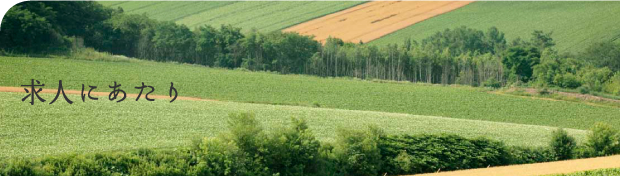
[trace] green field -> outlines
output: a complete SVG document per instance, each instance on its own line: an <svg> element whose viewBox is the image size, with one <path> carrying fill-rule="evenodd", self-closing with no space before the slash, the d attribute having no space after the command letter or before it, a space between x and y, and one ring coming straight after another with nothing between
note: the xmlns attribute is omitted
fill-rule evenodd
<svg viewBox="0 0 620 176"><path fill-rule="evenodd" d="M206 25L218 27L223 24L229 24L237 27L241 27L244 31L248 31L254 28L260 31L265 32L280 30L293 25L348 8L363 2L345 1L340 2L316 1L300 1L296 2L268 1L248 1L244 2L224 1L217 1L203 2L193 1L169 2L156 1L146 2L142 1L126 2L102 1L103 6L114 7L122 7L125 12L132 14L145 14L153 19L169 21L174 21L180 24L184 24L191 28Z"/></svg>
<svg viewBox="0 0 620 176"><path fill-rule="evenodd" d="M391 43L402 43L403 39L410 37L419 41L439 31L464 25L471 28L485 30L490 27L495 26L504 33L509 41L518 37L529 39L531 33L535 30L542 30L546 32L553 32L552 36L556 42L558 50L566 52L574 52L583 50L584 46L588 46L593 43L607 40L618 39L620 35L620 2L515 2L501 2L479 1L448 13L426 20L395 32L371 42L372 44L383 45Z"/></svg>
<svg viewBox="0 0 620 176"><path fill-rule="evenodd" d="M331 141L335 135L336 128L366 128L367 125L376 124L390 134L435 134L444 133L457 134L466 137L478 137L482 136L503 141L510 145L531 146L545 146L550 139L551 132L554 128L550 127L436 117L391 113L320 108L213 101L204 101L178 100L172 103L162 99L148 102L143 99L137 102L130 98L120 103L110 102L104 96L98 101L81 102L79 95L69 95L70 99L76 101L70 105L62 100L51 105L45 103L31 104L19 101L25 95L21 93L0 93L0 108L10 110L0 112L0 157L26 157L77 152L82 153L116 150L128 150L140 148L166 148L186 145L196 138L216 135L226 130L226 121L229 113L254 112L268 131L283 127L289 123L291 117L305 118L318 139ZM584 141L586 130L567 130L580 141ZM50 102L56 94L41 94Z"/></svg>
<svg viewBox="0 0 620 176"><path fill-rule="evenodd" d="M197 97L227 101L310 106L315 104L328 108L374 111L445 117L559 127L579 129L589 129L595 122L605 122L620 129L620 108L590 105L578 102L554 101L523 97L492 94L477 88L454 86L429 85L406 83L380 83L342 78L325 78L297 75L283 75L267 73L211 69L201 66L152 62L148 61L116 62L97 62L91 61L36 58L24 58L2 57L0 61L0 85L16 87L29 83L31 79L37 79L46 84L46 88L57 89L57 81L62 79L65 89L81 90L82 84L100 86L95 91L110 92L107 86L116 81L129 93L139 93L133 88L143 83L156 87L155 94L166 95L172 81L181 96Z"/></svg>

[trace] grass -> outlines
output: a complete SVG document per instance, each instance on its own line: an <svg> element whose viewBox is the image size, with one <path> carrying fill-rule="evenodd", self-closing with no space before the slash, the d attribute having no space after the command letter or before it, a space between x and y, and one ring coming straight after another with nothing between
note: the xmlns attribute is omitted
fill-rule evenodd
<svg viewBox="0 0 620 176"><path fill-rule="evenodd" d="M186 145L198 137L213 136L226 130L228 113L251 112L255 113L265 129L269 131L288 125L291 117L306 118L310 128L320 140L331 141L334 137L336 128L363 128L371 124L376 124L390 134L416 134L423 133L428 134L449 133L469 137L478 137L482 136L503 141L510 145L531 146L543 146L548 144L553 127L538 126L436 117L391 113L292 106L282 106L259 104L216 101L202 101L178 100L172 103L161 99L150 102L143 99L139 101L129 98L119 103L108 101L105 96L96 101L81 102L78 94L67 96L75 102L70 105L61 98L53 104L41 103L31 104L19 101L25 94L2 92L0 96L0 136L0 158L9 157L32 157L70 153L88 153L104 151L129 150L140 148L165 148ZM587 132L583 130L566 129L580 141L584 141ZM56 94L40 94L45 100L51 101Z"/></svg>
<svg viewBox="0 0 620 176"><path fill-rule="evenodd" d="M191 28L205 25L209 25L218 27L223 24L229 24L237 27L241 27L245 32L255 28L260 31L265 32L280 30L293 25L332 13L360 4L363 2L345 1L340 2L314 1L299 1L295 2L277 1L249 1L245 2L223 1L200 2L194 1L174 1L163 2L159 1L143 2L110 2L100 2L104 5L112 8L122 7L126 13L135 14L145 14L153 19L169 21L175 21L180 24L184 24Z"/></svg>
<svg viewBox="0 0 620 176"><path fill-rule="evenodd" d="M82 84L96 86L95 91L106 92L112 91L107 86L115 82L122 84L121 88L129 93L139 93L134 87L139 86L142 82L155 88L154 94L167 95L172 81L180 96L197 97L225 101L308 106L316 106L349 110L361 110L387 112L501 122L580 129L589 129L595 122L605 122L620 130L620 108L590 105L578 102L544 100L538 98L491 94L481 89L468 87L429 85L406 83L381 83L339 78L322 78L298 75L282 75L267 73L205 68L201 66L152 62L148 61L124 62L105 62L59 59L0 57L0 85L16 87L29 83L31 79L36 79L45 84L47 89L57 89L58 80L62 80L64 89L81 90Z"/></svg>
<svg viewBox="0 0 620 176"><path fill-rule="evenodd" d="M620 175L620 168L615 168L613 169L601 169L589 171L578 172L567 174L563 174L551 175L554 176L609 176Z"/></svg>
<svg viewBox="0 0 620 176"><path fill-rule="evenodd" d="M528 40L534 30L542 30L546 32L553 32L552 36L557 44L557 48L563 52L576 52L581 51L590 44L620 37L620 17L620 2L520 2L516 1L510 2L501 2L479 1L455 10L413 25L390 34L371 42L371 44L383 45L391 43L402 43L403 39L410 37L419 41L439 31L460 26L465 26L486 31L490 27L495 26L504 33L509 42L519 36Z"/></svg>

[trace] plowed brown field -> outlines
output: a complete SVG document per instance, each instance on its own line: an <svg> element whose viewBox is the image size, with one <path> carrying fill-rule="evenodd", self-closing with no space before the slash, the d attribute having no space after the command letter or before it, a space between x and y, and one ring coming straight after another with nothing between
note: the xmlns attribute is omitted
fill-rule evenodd
<svg viewBox="0 0 620 176"><path fill-rule="evenodd" d="M539 175L560 174L591 170L611 168L620 168L620 155L595 158L581 159L562 161L542 163L518 165L498 167L464 170L460 171L444 172L427 174L415 175L418 176L534 176Z"/></svg>
<svg viewBox="0 0 620 176"><path fill-rule="evenodd" d="M408 26L464 6L472 2L470 1L375 1L366 3L335 13L287 28L283 31L295 31L303 35L314 35L316 40L323 42L330 36L342 39L349 42L367 42Z"/></svg>

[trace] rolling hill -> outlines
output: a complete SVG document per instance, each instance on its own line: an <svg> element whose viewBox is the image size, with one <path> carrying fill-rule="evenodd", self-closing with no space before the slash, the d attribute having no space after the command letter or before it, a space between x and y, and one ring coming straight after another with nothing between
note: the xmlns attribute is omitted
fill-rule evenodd
<svg viewBox="0 0 620 176"><path fill-rule="evenodd" d="M494 26L504 33L509 42L518 37L529 39L531 33L535 30L542 30L546 32L553 32L552 36L557 44L557 48L561 51L577 53L592 43L616 39L620 36L620 6L620 2L539 2L525 1L503 2L479 1L455 10L412 25L371 42L371 44L382 45L393 43L400 44L406 38L415 39L419 41L437 32L450 28L461 26L484 30Z"/></svg>
<svg viewBox="0 0 620 176"><path fill-rule="evenodd" d="M359 1L346 1L342 2L328 1L301 1L297 2L275 1L247 1L243 2L239 1L177 1L127 1L123 2L109 1L101 1L102 5L115 8L119 7L123 8L124 12L132 14L145 14L153 19L169 21L174 21L180 24L184 24L191 28L197 27L203 25L209 25L217 27L221 25L232 25L236 27L241 27L244 31L248 31L255 27L258 31L267 32L280 30L293 25L335 12L363 3Z"/></svg>

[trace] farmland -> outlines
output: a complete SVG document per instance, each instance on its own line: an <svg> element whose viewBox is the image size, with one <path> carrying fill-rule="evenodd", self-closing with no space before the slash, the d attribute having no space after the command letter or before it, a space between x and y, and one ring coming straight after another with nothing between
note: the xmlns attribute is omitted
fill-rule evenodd
<svg viewBox="0 0 620 176"><path fill-rule="evenodd" d="M362 176L419 174L460 175L535 175L568 173L620 167L620 71L620 29L618 25L620 2L494 2L448 1L439 2L225 1L196 2L186 1L105 1L34 1L17 4L5 14L0 31L0 175L357 175ZM616 174L616 169L574 174Z"/></svg>
<svg viewBox="0 0 620 176"><path fill-rule="evenodd" d="M348 42L367 42L408 26L435 16L462 7L472 2L465 1L456 1L452 2L448 1L434 2L412 1L377 1L367 3L357 6L319 18L285 29L284 31L294 31L304 35L314 35L316 40L323 42L330 36L342 39Z"/></svg>
<svg viewBox="0 0 620 176"><path fill-rule="evenodd" d="M206 25L217 26L230 24L236 27L241 27L244 31L248 31L255 27L258 31L267 32L280 30L293 25L348 8L361 3L352 1L340 2L311 1L295 2L260 1L248 2L221 1L203 2L196 1L176 2L155 1L147 2L142 1L132 2L101 1L103 5L115 8L122 7L126 13L133 14L145 14L153 19L169 21L174 21L180 24L184 24L191 28Z"/></svg>
<svg viewBox="0 0 620 176"><path fill-rule="evenodd" d="M63 80L63 85L66 89L81 90L81 84L100 86L98 90L103 92L110 91L107 87L115 81L121 84L128 93L139 93L134 87L143 83L156 87L154 94L167 95L170 82L174 82L175 87L181 96L197 97L225 101L308 106L317 105L321 107L338 109L375 111L478 120L582 129L589 129L595 122L605 122L618 128L620 108L589 105L577 102L553 101L532 98L491 94L477 88L403 83L379 83L342 78L320 78L311 76L291 75L282 75L267 73L211 69L201 66L140 61L118 62L100 62L43 58L24 58L2 57L0 61L0 85L14 87L27 83L31 79L36 79L46 84L46 88L57 88L57 80Z"/></svg>
<svg viewBox="0 0 620 176"><path fill-rule="evenodd" d="M128 150L140 148L168 148L186 145L194 139L209 136L214 136L226 130L227 117L229 113L254 112L261 122L271 130L286 126L292 117L304 118L309 122L310 128L320 140L331 141L335 135L336 128L362 128L372 124L382 126L389 134L433 134L444 133L457 134L469 137L479 137L484 136L503 141L510 145L529 146L545 146L550 139L552 127L538 126L436 117L392 113L289 106L213 101L178 100L172 103L162 100L150 102L143 100L135 101L131 97L120 103L108 101L106 97L99 96L99 101L80 102L80 95L68 95L75 102L69 106L62 98L54 104L40 103L33 105L19 101L25 95L21 93L0 93L0 108L12 110L0 112L0 133L3 141L0 145L0 157L26 157L77 152L77 153L117 150ZM570 133L580 141L584 141L586 131L569 129ZM51 100L56 94L41 94L42 98Z"/></svg>
<svg viewBox="0 0 620 176"><path fill-rule="evenodd" d="M553 32L552 38L556 41L558 50L569 52L581 51L584 47L596 42L617 39L620 34L620 17L620 2L487 2L482 1L472 3L463 7L416 24L395 32L376 40L372 41L372 44L383 45L394 43L400 43L406 38L420 40L445 29L461 26L485 30L493 26L505 33L508 40L512 40L518 37L529 37L534 30L542 30L546 32Z"/></svg>

